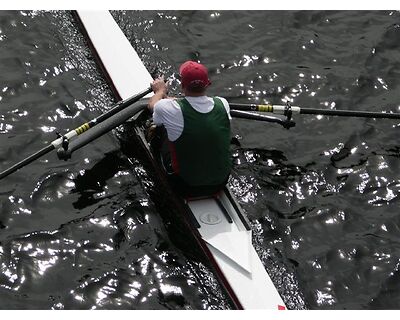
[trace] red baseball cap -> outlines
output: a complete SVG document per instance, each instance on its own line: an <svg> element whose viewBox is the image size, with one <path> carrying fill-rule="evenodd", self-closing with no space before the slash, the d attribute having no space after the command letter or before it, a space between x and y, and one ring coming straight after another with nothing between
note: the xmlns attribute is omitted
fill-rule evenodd
<svg viewBox="0 0 400 320"><path fill-rule="evenodd" d="M181 78L181 82L183 87L189 88L193 86L198 87L204 87L210 86L211 82L208 77L208 72L207 68L203 65L199 63L192 61L186 61L180 66L179 71Z"/></svg>

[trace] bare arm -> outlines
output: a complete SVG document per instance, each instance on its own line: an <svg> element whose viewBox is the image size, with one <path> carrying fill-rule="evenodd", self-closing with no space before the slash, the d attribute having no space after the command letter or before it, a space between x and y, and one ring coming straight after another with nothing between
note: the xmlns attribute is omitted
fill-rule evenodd
<svg viewBox="0 0 400 320"><path fill-rule="evenodd" d="M154 109L154 105L160 100L164 98L167 98L167 95L168 87L164 80L163 76L156 79L152 82L151 86L153 90L154 94L149 100L148 104L148 108L152 113Z"/></svg>

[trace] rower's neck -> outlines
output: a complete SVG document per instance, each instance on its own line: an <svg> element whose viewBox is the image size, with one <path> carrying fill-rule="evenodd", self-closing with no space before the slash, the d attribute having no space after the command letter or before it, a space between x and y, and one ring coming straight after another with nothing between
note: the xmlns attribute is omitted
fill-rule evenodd
<svg viewBox="0 0 400 320"><path fill-rule="evenodd" d="M197 94L184 94L185 97L200 97L205 96L205 93L201 93Z"/></svg>
<svg viewBox="0 0 400 320"><path fill-rule="evenodd" d="M206 95L205 91L197 92L190 91L185 89L183 89L184 96L187 97L199 97L204 96Z"/></svg>

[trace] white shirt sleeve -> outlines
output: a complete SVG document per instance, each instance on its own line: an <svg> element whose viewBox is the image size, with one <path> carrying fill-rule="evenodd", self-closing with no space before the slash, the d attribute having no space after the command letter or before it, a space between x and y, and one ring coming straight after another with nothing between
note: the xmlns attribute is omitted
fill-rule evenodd
<svg viewBox="0 0 400 320"><path fill-rule="evenodd" d="M229 120L232 120L232 118L230 114L230 107L228 102L225 98L221 97L216 97L219 98L221 100L226 110Z"/></svg>
<svg viewBox="0 0 400 320"><path fill-rule="evenodd" d="M175 100L171 99L160 99L154 106L153 117L153 121L155 125L159 126L163 125L167 131L169 141L174 141L179 138L179 137L183 131L184 121L182 112L178 104Z"/></svg>
<svg viewBox="0 0 400 320"><path fill-rule="evenodd" d="M165 104L165 102L163 102L164 98L163 100L159 100L159 101L155 103L153 110L153 116L152 114L154 124L158 126L159 126L163 125L163 107Z"/></svg>

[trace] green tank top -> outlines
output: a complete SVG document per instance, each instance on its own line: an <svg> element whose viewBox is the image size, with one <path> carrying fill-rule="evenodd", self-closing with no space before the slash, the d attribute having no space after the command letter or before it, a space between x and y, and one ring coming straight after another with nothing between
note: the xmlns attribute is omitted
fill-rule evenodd
<svg viewBox="0 0 400 320"><path fill-rule="evenodd" d="M209 113L201 113L195 110L185 98L177 100L181 108L184 121L184 126L182 134L176 141L172 142L172 163L175 174L179 175L186 183L192 186L210 186L222 184L228 177L230 173L232 165L230 146L231 133L230 130L230 122L227 113L221 100L217 98L213 98L214 102L214 107Z"/></svg>

